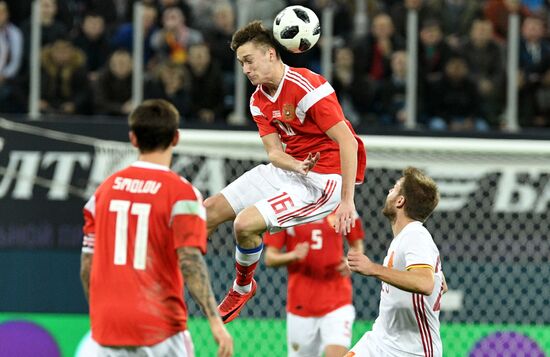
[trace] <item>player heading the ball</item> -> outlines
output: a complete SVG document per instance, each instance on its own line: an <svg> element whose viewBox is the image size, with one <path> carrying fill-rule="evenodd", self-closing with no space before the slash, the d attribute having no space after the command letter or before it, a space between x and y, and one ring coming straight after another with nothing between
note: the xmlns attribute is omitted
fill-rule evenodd
<svg viewBox="0 0 550 357"><path fill-rule="evenodd" d="M258 129L270 162L266 165L259 165L245 173L217 194L205 200L207 212L207 224L210 234L224 221L234 220L234 231L237 243L236 252L236 268L237 276L227 295L218 307L223 320L227 323L237 316L245 304L257 291L253 275L263 248L261 235L267 230L272 232L296 225L321 219L336 210L335 230L344 234L350 232L355 212L354 196L355 184L363 182L366 165L366 153L363 144L344 115L333 88L322 76L304 68L292 68L282 63L273 34L258 21L254 21L234 33L231 45L246 76L256 88L250 99L250 111Z"/></svg>

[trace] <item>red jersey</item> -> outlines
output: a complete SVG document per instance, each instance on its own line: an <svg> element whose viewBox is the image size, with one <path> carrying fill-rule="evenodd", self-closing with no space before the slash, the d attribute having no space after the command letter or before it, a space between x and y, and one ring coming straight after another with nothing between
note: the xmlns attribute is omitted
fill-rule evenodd
<svg viewBox="0 0 550 357"><path fill-rule="evenodd" d="M286 145L285 152L298 160L303 160L311 153L321 152L320 158L312 171L324 174L341 174L339 145L324 133L340 121L345 121L357 140L358 145L356 182L361 183L364 179L366 164L366 152L362 141L355 133L349 121L345 118L333 88L323 77L305 68L293 68L285 65L284 76L275 94L271 97L260 84L249 100L251 113L258 127L260 136L264 136L273 133L278 133L282 142Z"/></svg>
<svg viewBox="0 0 550 357"><path fill-rule="evenodd" d="M180 247L197 247L205 254L207 243L205 212L200 194L191 184L164 166L143 162L136 162L131 166L116 173L103 182L84 208L84 239L83 252L93 253L90 283L90 312L92 336L100 345L115 346L150 346L186 329L187 309L182 296L184 283L179 267L176 249Z"/></svg>
<svg viewBox="0 0 550 357"><path fill-rule="evenodd" d="M337 270L344 253L342 235L335 232L333 225L335 217L331 214L321 220L292 227L277 233L265 233L263 239L265 245L281 249L285 246L287 251L292 251L297 243L309 242L309 250L305 259L288 265L287 311L296 315L307 317L314 317L323 316L338 308L352 303L352 289L351 278L342 276ZM355 226L346 238L349 242L363 239L364 233L360 219L356 217Z"/></svg>

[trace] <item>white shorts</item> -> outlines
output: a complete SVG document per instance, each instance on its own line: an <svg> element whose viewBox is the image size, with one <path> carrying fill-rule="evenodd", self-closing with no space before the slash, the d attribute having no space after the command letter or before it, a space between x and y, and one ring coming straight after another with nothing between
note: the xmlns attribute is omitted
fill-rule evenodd
<svg viewBox="0 0 550 357"><path fill-rule="evenodd" d="M359 341L355 344L345 357L387 357L394 356L393 354L389 354L383 350L381 348L376 342L371 330L363 335Z"/></svg>
<svg viewBox="0 0 550 357"><path fill-rule="evenodd" d="M303 317L295 315L291 313L287 313L287 344L289 357L317 357L322 355L326 346L331 345L343 346L349 348L351 343L352 335L352 327L355 317L355 308L351 305L345 305L321 317Z"/></svg>
<svg viewBox="0 0 550 357"><path fill-rule="evenodd" d="M80 347L76 355L78 357L170 357L174 356L183 357L195 357L194 348L189 330L187 330L176 334L154 345L150 346L120 347L109 347L103 346L94 341L88 333L87 340L81 342Z"/></svg>
<svg viewBox="0 0 550 357"><path fill-rule="evenodd" d="M259 165L245 173L222 190L221 192L228 201L236 214L252 205L256 206L264 218L269 231L273 232L299 224L315 221L326 216L336 209L341 200L341 176L337 174L320 174L313 172L303 175L277 168L271 164Z"/></svg>

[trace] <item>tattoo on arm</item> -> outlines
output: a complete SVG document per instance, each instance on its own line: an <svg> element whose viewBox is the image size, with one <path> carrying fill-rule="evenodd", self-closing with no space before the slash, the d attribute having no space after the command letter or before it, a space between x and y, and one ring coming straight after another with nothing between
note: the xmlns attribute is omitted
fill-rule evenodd
<svg viewBox="0 0 550 357"><path fill-rule="evenodd" d="M85 253L81 253L81 261L80 276L83 289L86 300L89 302L89 295L90 275L92 262L93 254Z"/></svg>
<svg viewBox="0 0 550 357"><path fill-rule="evenodd" d="M217 306L211 286L207 266L199 249L192 247L182 247L177 250L180 268L185 281L185 283L192 297L201 307L203 311L208 318L217 316L218 314Z"/></svg>

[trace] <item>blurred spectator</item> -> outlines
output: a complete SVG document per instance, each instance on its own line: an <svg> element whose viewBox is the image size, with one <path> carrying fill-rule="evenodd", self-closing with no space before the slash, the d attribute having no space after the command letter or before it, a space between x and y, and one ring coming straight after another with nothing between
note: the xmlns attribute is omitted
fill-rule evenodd
<svg viewBox="0 0 550 357"><path fill-rule="evenodd" d="M84 16L81 28L78 35L73 42L74 42L75 46L81 49L86 54L86 65L91 80L95 80L97 76L97 71L104 66L110 53L110 49L107 37L105 31L105 20L101 15L94 13L89 13Z"/></svg>
<svg viewBox="0 0 550 357"><path fill-rule="evenodd" d="M467 36L474 20L482 15L482 6L480 1L462 0L437 0L431 2L429 6L428 5L431 16L438 18L442 26L442 30L447 41L452 48L457 48Z"/></svg>
<svg viewBox="0 0 550 357"><path fill-rule="evenodd" d="M156 6L149 4L144 4L143 14L144 40L144 62L147 66L154 53L154 51L151 45L151 38L156 29L157 11ZM118 27L111 39L111 44L112 48L117 49L123 48L130 52L132 51L133 45L133 23L129 22Z"/></svg>
<svg viewBox="0 0 550 357"><path fill-rule="evenodd" d="M230 43L234 32L236 31L235 16L234 7L229 3L225 2L215 6L213 12L213 23L211 27L205 31L205 35L207 42L210 46L213 58L219 62L224 73L229 73L233 74L235 67L235 56L233 52L230 48Z"/></svg>
<svg viewBox="0 0 550 357"><path fill-rule="evenodd" d="M107 28L114 29L123 23L132 22L133 14L133 9L134 3L138 0L84 0L84 11L87 13L91 12L100 15L105 21Z"/></svg>
<svg viewBox="0 0 550 357"><path fill-rule="evenodd" d="M429 10L429 5L433 0L385 0L384 2L388 8L387 13L391 16L395 29L396 34L406 39L406 32L407 14L409 10L414 10L418 12L419 18L419 23L423 23L427 19L433 17Z"/></svg>
<svg viewBox="0 0 550 357"><path fill-rule="evenodd" d="M0 1L0 112L10 112L14 111L12 94L13 95L15 80L21 65L23 49L23 37L21 32L16 26L9 22L9 10L6 1Z"/></svg>
<svg viewBox="0 0 550 357"><path fill-rule="evenodd" d="M550 128L550 69L547 69L543 76L539 87L535 89L534 98L534 106L535 110L533 114L532 120L528 122L520 122L521 126L526 127Z"/></svg>
<svg viewBox="0 0 550 357"><path fill-rule="evenodd" d="M459 57L453 57L445 64L445 72L444 77L430 85L428 93L429 109L430 118L429 121L429 129L435 130L469 131L473 130L480 131L485 131L489 129L487 122L480 116L479 97L476 85L469 76L467 64L465 60Z"/></svg>
<svg viewBox="0 0 550 357"><path fill-rule="evenodd" d="M91 114L91 92L85 67L85 56L83 52L72 45L71 42L65 39L58 39L50 45L43 48L41 55L42 72L40 110L44 113L69 114Z"/></svg>
<svg viewBox="0 0 550 357"><path fill-rule="evenodd" d="M543 22L540 18L534 17L526 17L523 22L521 28L520 55L520 68L525 74L527 81L534 83L538 82L543 72L550 67L550 43L544 37L545 31Z"/></svg>
<svg viewBox="0 0 550 357"><path fill-rule="evenodd" d="M286 1L282 0L253 0L253 5L248 8L248 18L246 19L246 23L250 22L254 20L260 20L266 28L272 28L273 22L274 19L279 12L287 6Z"/></svg>
<svg viewBox="0 0 550 357"><path fill-rule="evenodd" d="M221 72L217 63L212 61L209 47L205 44L196 44L189 47L189 58L186 67L189 74L190 92L190 108L189 115L192 120L198 120L203 123L211 123L222 119L223 101L224 96L222 78Z"/></svg>
<svg viewBox="0 0 550 357"><path fill-rule="evenodd" d="M195 17L200 16L210 16L210 14L195 14L193 8L188 4L187 0L156 0L157 3L158 13L161 14L163 13L165 9L172 7L176 7L181 10L188 26L194 26ZM200 0L198 1L194 1L195 4L204 4L204 6L208 6L214 0L203 1L205 0Z"/></svg>
<svg viewBox="0 0 550 357"><path fill-rule="evenodd" d="M354 22L350 20L354 18L354 12L352 6L353 2L346 0L311 0L303 6L309 7L316 13L320 20L322 20L322 16L323 10L327 7L331 7L334 15L333 34L337 40L348 42L352 37L354 29Z"/></svg>
<svg viewBox="0 0 550 357"><path fill-rule="evenodd" d="M550 43L544 37L544 24L542 20L536 17L526 17L522 23L521 32L519 68L520 66L519 89L519 110L518 114L520 123L526 126L534 126L537 112L536 94L540 97L542 92L539 89L543 75L550 67Z"/></svg>
<svg viewBox="0 0 550 357"><path fill-rule="evenodd" d="M55 20L63 24L67 29L71 29L75 24L73 11L75 7L78 7L78 2L81 0L61 0L56 2L56 9ZM23 23L31 18L32 5L33 1L26 0L22 1L18 1L12 0L13 1L8 1L12 22L20 27L24 24Z"/></svg>
<svg viewBox="0 0 550 357"><path fill-rule="evenodd" d="M132 60L130 54L125 50L117 50L111 56L108 62L108 66L99 75L95 88L95 107L98 114L102 114L120 116L126 116L132 111Z"/></svg>
<svg viewBox="0 0 550 357"><path fill-rule="evenodd" d="M506 41L508 32L508 18L511 13L518 13L522 19L530 14L528 9L526 6L522 5L520 0L488 0L485 2L484 11L485 17L492 22L497 40L502 42Z"/></svg>
<svg viewBox="0 0 550 357"><path fill-rule="evenodd" d="M482 19L478 19L473 22L469 39L462 48L461 51L469 66L471 75L476 79L478 89L480 96L481 113L492 125L498 127L498 118L503 106L502 100L504 95L505 79L504 59L503 50L500 46L493 38L493 30L492 23L488 20Z"/></svg>
<svg viewBox="0 0 550 357"><path fill-rule="evenodd" d="M376 103L380 104L379 113L379 122L383 125L390 125L399 127L403 126L406 120L406 110L405 106L406 100L406 86L407 64L407 55L405 51L397 51L392 55L391 62L391 77L383 81L378 93Z"/></svg>
<svg viewBox="0 0 550 357"><path fill-rule="evenodd" d="M41 42L42 46L52 43L58 39L66 37L70 30L60 21L56 20L57 8L57 0L40 0L41 31ZM24 63L29 63L31 30L31 21L30 17L22 24L22 30L24 37ZM26 71L28 69L24 67Z"/></svg>
<svg viewBox="0 0 550 357"><path fill-rule="evenodd" d="M181 9L177 7L170 7L165 9L162 15L162 28L158 29L153 35L151 39L151 44L157 55L161 61L168 60L178 63L186 63L188 53L188 48L195 44L201 43L203 39L202 33L197 30L191 28L186 25L186 20Z"/></svg>
<svg viewBox="0 0 550 357"><path fill-rule="evenodd" d="M389 78L391 70L390 67L390 60L392 53L396 50L404 49L404 42L400 37L395 34L391 16L382 13L373 18L371 31L366 37L360 40L355 47L355 58L362 59L355 62L355 73L362 76L366 75L371 80L379 81L383 79Z"/></svg>
<svg viewBox="0 0 550 357"><path fill-rule="evenodd" d="M235 12L233 6L227 2L223 2L214 6L213 11L213 24L205 33L206 41L210 47L213 60L220 64L223 77L224 93L224 111L223 116L227 117L234 107L235 65L235 55L230 48L230 44L232 36L236 29L235 18Z"/></svg>
<svg viewBox="0 0 550 357"><path fill-rule="evenodd" d="M426 82L432 82L441 78L446 62L452 56L452 51L448 44L444 40L442 31L439 22L432 19L427 19L421 26L420 32L419 55L419 81Z"/></svg>
<svg viewBox="0 0 550 357"><path fill-rule="evenodd" d="M332 83L345 115L347 119L351 121L353 125L359 125L362 119L365 119L368 111L372 111L371 105L372 103L372 91L369 87L369 83L366 77L355 75L354 70L354 55L352 49L348 47L342 47L335 50L333 70L333 76Z"/></svg>
<svg viewBox="0 0 550 357"><path fill-rule="evenodd" d="M521 3L528 9L530 13L540 16L548 15L547 14L548 1L542 0L522 0Z"/></svg>
<svg viewBox="0 0 550 357"><path fill-rule="evenodd" d="M190 109L189 98L189 93L187 88L185 79L186 75L183 65L170 62L166 62L159 65L155 69L155 76L146 83L145 92L145 98L158 98L167 100L173 104L178 110L184 122L187 120L188 113Z"/></svg>

